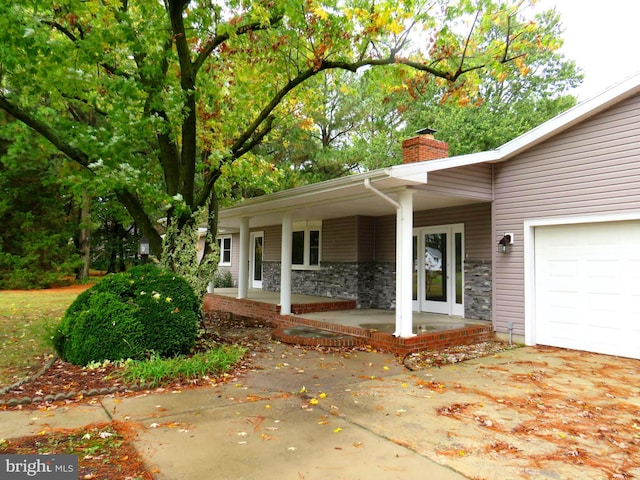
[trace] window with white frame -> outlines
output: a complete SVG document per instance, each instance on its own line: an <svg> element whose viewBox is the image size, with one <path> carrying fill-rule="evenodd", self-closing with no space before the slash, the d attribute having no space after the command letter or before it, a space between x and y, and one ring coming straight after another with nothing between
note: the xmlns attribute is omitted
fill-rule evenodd
<svg viewBox="0 0 640 480"><path fill-rule="evenodd" d="M292 268L308 268L319 267L321 254L321 221L302 221L293 223L292 242Z"/></svg>
<svg viewBox="0 0 640 480"><path fill-rule="evenodd" d="M224 236L219 236L217 239L219 250L220 257L219 260L219 265L224 266L231 266L232 252L232 238L229 234Z"/></svg>

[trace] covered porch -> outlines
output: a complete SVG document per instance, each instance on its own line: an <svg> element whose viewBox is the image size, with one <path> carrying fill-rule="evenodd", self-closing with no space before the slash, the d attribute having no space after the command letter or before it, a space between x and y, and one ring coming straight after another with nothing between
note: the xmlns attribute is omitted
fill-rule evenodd
<svg viewBox="0 0 640 480"><path fill-rule="evenodd" d="M255 289L248 289L246 298L238 298L238 288L217 289L206 296L204 307L206 311L223 311L235 316L262 320L275 328L275 336L289 343L300 343L312 345L336 346L324 336L318 336L315 344L307 334L298 336L296 327L307 327L327 332L333 332L342 336L336 340L340 346L352 346L358 344L367 344L373 347L391 351L397 354L405 354L485 341L492 337L493 331L491 322L441 314L413 312L413 335L407 339L393 335L396 324L396 315L394 310L368 309L357 309L354 301L299 294L291 294L291 314L281 314L280 293Z"/></svg>

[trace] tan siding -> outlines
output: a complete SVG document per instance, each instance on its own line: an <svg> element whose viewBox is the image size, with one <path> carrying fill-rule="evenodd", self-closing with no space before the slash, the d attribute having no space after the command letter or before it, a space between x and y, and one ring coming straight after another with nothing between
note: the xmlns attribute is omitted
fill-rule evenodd
<svg viewBox="0 0 640 480"><path fill-rule="evenodd" d="M270 262L280 262L281 258L281 225L267 226L261 229L264 233L263 261Z"/></svg>
<svg viewBox="0 0 640 480"><path fill-rule="evenodd" d="M515 323L515 333L520 334L524 331L524 299L523 222L528 219L586 215L603 215L640 210L640 96L636 96L568 130L512 160L495 165L495 195L494 210L496 229L493 239L495 243L503 232L515 232L515 244L510 255L497 255L494 264L494 325L498 331L506 332L510 321Z"/></svg>
<svg viewBox="0 0 640 480"><path fill-rule="evenodd" d="M373 217L369 217L359 216L357 224L357 262L369 262L375 260L375 222Z"/></svg>
<svg viewBox="0 0 640 480"><path fill-rule="evenodd" d="M464 224L465 244L465 254L467 259L482 260L490 260L492 255L491 222L491 206L488 202L457 207L422 211L414 213L414 228L436 225L443 225L460 223Z"/></svg>
<svg viewBox="0 0 640 480"><path fill-rule="evenodd" d="M322 262L355 262L357 255L357 216L325 220L323 221L321 238L322 246L321 256Z"/></svg>
<svg viewBox="0 0 640 480"><path fill-rule="evenodd" d="M438 192L475 198L482 200L491 200L492 195L491 178L491 166L486 164L480 164L450 169L442 171L430 172L428 175L428 190L431 192Z"/></svg>
<svg viewBox="0 0 640 480"><path fill-rule="evenodd" d="M427 210L414 213L414 228L464 223L465 253L467 259L480 260L491 260L493 248L493 240L491 234L491 203L481 203L464 206L439 209ZM396 220L395 216L384 216L376 219L376 260L382 262L395 262L395 234Z"/></svg>
<svg viewBox="0 0 640 480"><path fill-rule="evenodd" d="M395 215L375 218L375 262L395 262L396 219Z"/></svg>

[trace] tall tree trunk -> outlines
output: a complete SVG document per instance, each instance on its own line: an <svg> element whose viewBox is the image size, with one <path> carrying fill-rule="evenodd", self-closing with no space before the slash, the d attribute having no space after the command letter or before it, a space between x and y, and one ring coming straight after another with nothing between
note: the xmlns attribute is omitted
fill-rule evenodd
<svg viewBox="0 0 640 480"><path fill-rule="evenodd" d="M80 214L79 248L83 262L83 266L79 269L77 277L79 281L84 281L89 278L90 256L90 198L85 189L82 195Z"/></svg>

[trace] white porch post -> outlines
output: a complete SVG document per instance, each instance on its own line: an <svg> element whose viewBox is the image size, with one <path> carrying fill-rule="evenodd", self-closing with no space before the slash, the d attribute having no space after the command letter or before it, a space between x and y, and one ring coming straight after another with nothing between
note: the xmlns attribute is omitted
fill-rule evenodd
<svg viewBox="0 0 640 480"><path fill-rule="evenodd" d="M240 241L239 262L238 285L238 292L237 299L247 299L249 278L249 264L250 246L249 223L249 217L244 217L240 219Z"/></svg>
<svg viewBox="0 0 640 480"><path fill-rule="evenodd" d="M290 211L283 214L282 225L281 256L281 270L280 293L280 315L291 315L291 269L292 265L291 261L292 257L292 214Z"/></svg>
<svg viewBox="0 0 640 480"><path fill-rule="evenodd" d="M414 336L413 331L412 291L413 275L413 253L412 249L413 223L413 191L405 190L398 194L399 207L397 211L396 244L396 328L394 336L405 338Z"/></svg>

